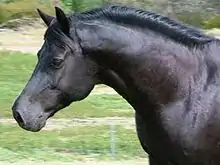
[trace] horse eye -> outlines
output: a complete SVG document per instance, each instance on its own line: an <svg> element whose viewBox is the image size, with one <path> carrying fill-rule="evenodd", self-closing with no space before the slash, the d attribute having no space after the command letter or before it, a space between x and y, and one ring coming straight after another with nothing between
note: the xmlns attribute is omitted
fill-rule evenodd
<svg viewBox="0 0 220 165"><path fill-rule="evenodd" d="M55 68L59 68L63 65L60 64L62 64L64 60L63 59L59 59L55 58L51 61L51 66Z"/></svg>

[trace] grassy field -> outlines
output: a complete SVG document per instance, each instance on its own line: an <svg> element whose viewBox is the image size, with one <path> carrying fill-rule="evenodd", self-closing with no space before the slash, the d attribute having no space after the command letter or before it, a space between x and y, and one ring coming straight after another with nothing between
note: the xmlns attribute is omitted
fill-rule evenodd
<svg viewBox="0 0 220 165"><path fill-rule="evenodd" d="M65 162L69 162L77 160L83 160L90 157L99 160L108 160L112 159L111 155L110 144L110 135L109 126L105 125L101 126L80 126L58 130L44 130L38 133L33 133L24 131L16 126L3 124L0 124L0 160L8 162L29 161L46 161ZM126 129L120 126L116 126L115 133L116 138L115 142L116 148L116 153L114 159L119 160L125 159L146 158L146 155L141 148L137 139L136 135L135 130L131 129Z"/></svg>
<svg viewBox="0 0 220 165"><path fill-rule="evenodd" d="M15 98L22 89L30 76L37 60L36 57L30 54L26 54L15 52L0 52L0 91L1 95L0 100L0 117L11 118L11 106ZM74 103L70 106L64 109L55 115L55 118L71 118L78 117L76 118L89 117L102 117L109 116L107 117L120 116L127 116L125 117L133 116L133 112L128 104L118 95L114 94L104 95L105 94L97 95L92 95L92 94L83 101Z"/></svg>

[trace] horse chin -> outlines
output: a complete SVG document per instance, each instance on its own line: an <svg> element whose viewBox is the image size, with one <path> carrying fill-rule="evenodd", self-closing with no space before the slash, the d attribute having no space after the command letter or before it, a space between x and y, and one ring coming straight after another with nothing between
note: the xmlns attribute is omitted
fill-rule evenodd
<svg viewBox="0 0 220 165"><path fill-rule="evenodd" d="M42 130L45 126L46 125L46 121L42 123L38 128L30 130L32 132L38 132Z"/></svg>
<svg viewBox="0 0 220 165"><path fill-rule="evenodd" d="M32 127L25 130L27 130L33 132L39 132L40 131L46 126L47 120L53 116L54 116L54 115L56 112L57 111L50 113L45 116L43 120L36 122L37 123L33 126L35 127Z"/></svg>
<svg viewBox="0 0 220 165"><path fill-rule="evenodd" d="M44 121L37 122L33 124L27 124L25 125L19 124L20 127L27 131L34 132L38 132L42 130L45 126L46 124L46 120Z"/></svg>
<svg viewBox="0 0 220 165"><path fill-rule="evenodd" d="M48 115L47 119L48 119L52 117L56 114L57 111L50 111L52 112Z"/></svg>

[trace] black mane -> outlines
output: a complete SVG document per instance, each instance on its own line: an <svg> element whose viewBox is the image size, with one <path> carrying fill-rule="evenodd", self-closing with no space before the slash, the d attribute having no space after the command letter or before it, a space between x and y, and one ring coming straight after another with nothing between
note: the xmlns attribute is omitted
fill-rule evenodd
<svg viewBox="0 0 220 165"><path fill-rule="evenodd" d="M192 27L187 26L170 19L167 17L148 11L146 11L129 7L123 6L110 5L110 6L105 7L101 8L97 8L89 11L76 14L72 16L80 20L106 20L122 24L129 25L136 27L142 28L146 28L156 32L158 32L164 36L168 37L175 41L185 45L189 47L200 46L201 46L212 41L216 41L217 39L213 37L206 35L202 32Z"/></svg>

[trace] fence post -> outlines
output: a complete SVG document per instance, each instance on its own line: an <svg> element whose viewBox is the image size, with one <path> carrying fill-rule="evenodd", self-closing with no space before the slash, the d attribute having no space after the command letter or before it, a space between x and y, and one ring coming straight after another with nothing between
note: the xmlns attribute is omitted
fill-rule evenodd
<svg viewBox="0 0 220 165"><path fill-rule="evenodd" d="M110 124L110 150L112 158L114 159L116 155L116 127L113 121L111 121Z"/></svg>

